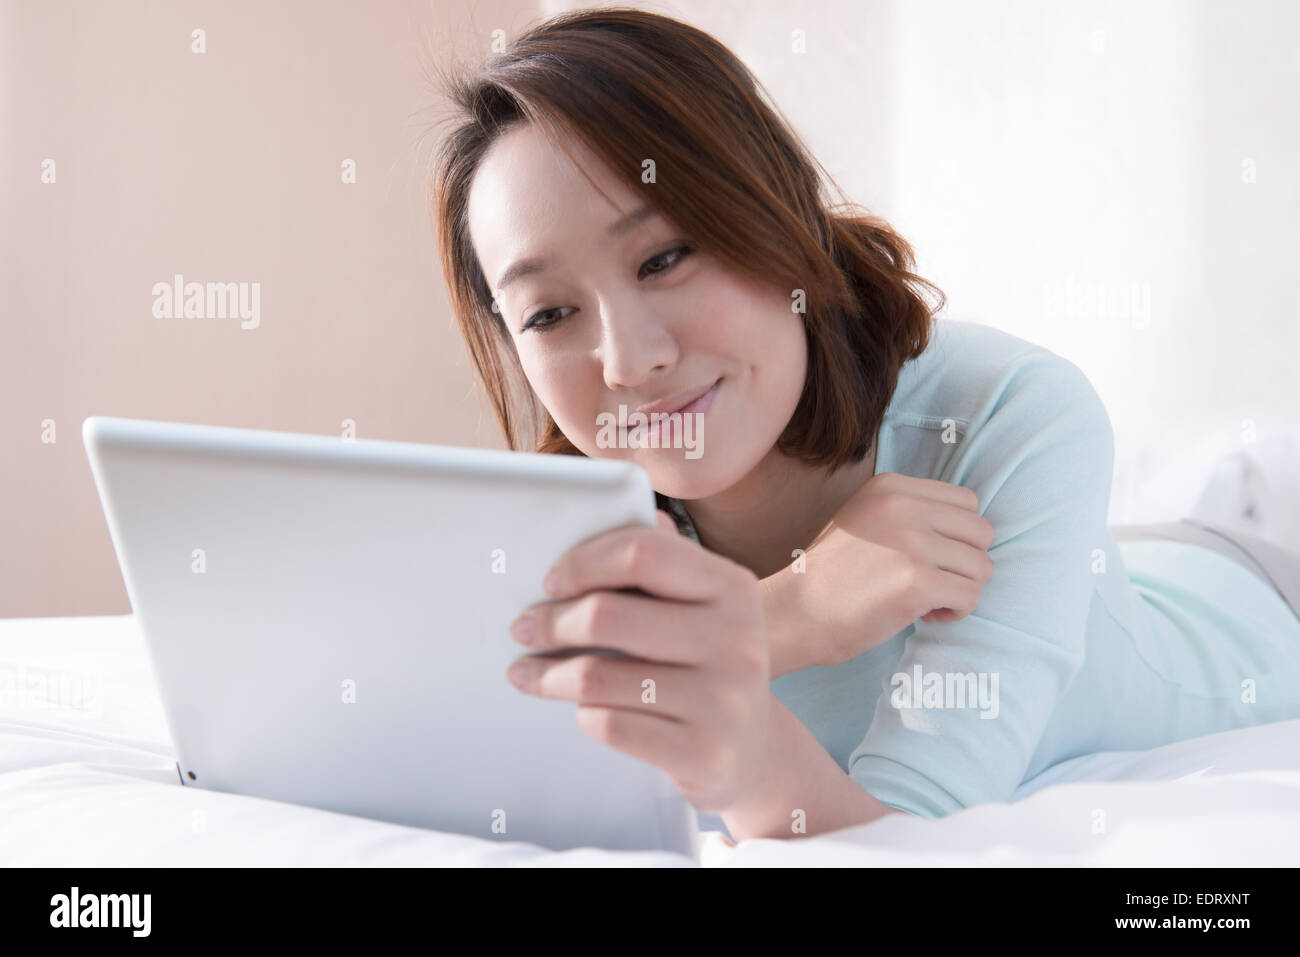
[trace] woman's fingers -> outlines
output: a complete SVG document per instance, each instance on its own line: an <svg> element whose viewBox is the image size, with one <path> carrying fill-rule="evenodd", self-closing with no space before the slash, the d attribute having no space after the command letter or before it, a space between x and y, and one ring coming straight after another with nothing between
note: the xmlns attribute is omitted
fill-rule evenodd
<svg viewBox="0 0 1300 957"><path fill-rule="evenodd" d="M696 665L737 654L737 648L746 648L754 625L743 612L750 606L742 599L752 594L757 603L757 580L747 568L709 552L665 525L666 514L655 529L631 525L596 536L569 549L550 569L555 581L547 589L556 599L531 606L510 629L517 640L536 651L559 651L595 647L612 649L634 657L663 663ZM702 629L697 616L710 615L708 626Z"/></svg>
<svg viewBox="0 0 1300 957"><path fill-rule="evenodd" d="M936 504L928 507L926 518L935 531L951 539L957 540L982 551L987 551L994 539L994 530L992 524L978 512L949 504Z"/></svg>
<svg viewBox="0 0 1300 957"><path fill-rule="evenodd" d="M559 600L597 589L638 588L652 595L683 602L703 602L719 597L719 590L745 569L700 547L693 541L662 526L654 528L640 526L619 528L594 537L571 548L553 565L547 577L555 585L547 591Z"/></svg>
<svg viewBox="0 0 1300 957"><path fill-rule="evenodd" d="M971 489L938 480L916 478L887 473L872 479L875 484L870 486L874 495L889 494L897 497L913 525L927 524L948 537L960 540L986 551L994 541L994 530L991 524L979 511L979 502L976 493Z"/></svg>
<svg viewBox="0 0 1300 957"><path fill-rule="evenodd" d="M883 473L875 477L878 489L894 489L916 497L963 508L969 510L977 510L979 505L978 497L974 491L969 488L940 480L909 476L898 473Z"/></svg>
<svg viewBox="0 0 1300 957"><path fill-rule="evenodd" d="M612 658L589 654L561 658L527 655L517 661L510 669L511 680L518 678L520 690L543 698L574 701L581 705L625 708L676 721L686 720L717 692L705 683L703 672L696 668L651 661Z"/></svg>
<svg viewBox="0 0 1300 957"><path fill-rule="evenodd" d="M965 576L936 568L933 572L931 589L926 593L937 597L927 614L931 615L946 611L950 615L942 617L938 620L949 621L958 620L973 612L978 605L981 593L981 584Z"/></svg>
<svg viewBox="0 0 1300 957"><path fill-rule="evenodd" d="M925 547L927 560L938 568L970 579L982 586L992 575L994 563L985 550L935 531L929 535L929 540Z"/></svg>
<svg viewBox="0 0 1300 957"><path fill-rule="evenodd" d="M588 647L610 648L632 656L661 662L694 664L706 660L710 649L697 638L697 629L690 627L688 616L701 613L698 606L664 600L634 593L599 590L575 598L534 605L522 616L531 626L530 641L522 642L535 651L546 652ZM512 636L519 630L512 626Z"/></svg>
<svg viewBox="0 0 1300 957"><path fill-rule="evenodd" d="M922 616L922 620L929 622L949 622L957 620L964 616L958 614L947 608L940 608Z"/></svg>
<svg viewBox="0 0 1300 957"><path fill-rule="evenodd" d="M948 622L959 620L972 612L978 605L983 585L993 574L993 562L984 550L933 532L926 543L924 560L931 568L931 574L926 576L926 593L929 609L921 620Z"/></svg>
<svg viewBox="0 0 1300 957"><path fill-rule="evenodd" d="M582 731L595 740L607 746L666 770L674 767L680 761L682 754L689 754L691 729L688 725L668 720L659 715L636 710L599 706L580 705L577 710L577 722ZM680 789L684 784L669 773Z"/></svg>

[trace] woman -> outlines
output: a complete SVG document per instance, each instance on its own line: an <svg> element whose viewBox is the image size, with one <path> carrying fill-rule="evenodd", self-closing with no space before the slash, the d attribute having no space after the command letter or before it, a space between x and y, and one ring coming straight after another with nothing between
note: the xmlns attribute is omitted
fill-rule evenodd
<svg viewBox="0 0 1300 957"><path fill-rule="evenodd" d="M822 833L899 812L934 818L985 801L1006 801L1020 782L1058 761L1092 751L1142 748L1229 728L1300 716L1300 621L1276 588L1221 550L1162 538L1128 542L1123 555L1105 524L1114 457L1110 419L1085 375L1065 358L989 327L933 319L907 243L878 218L825 203L817 166L736 57L714 39L682 23L642 11L605 9L564 14L527 32L476 76L445 81L462 121L444 140L433 175L439 243L456 317L511 448L629 460L648 471L663 507L659 528L623 528L578 545L558 562L545 587L554 600L531 608L511 630L524 651L611 647L638 658L524 655L509 674L523 692L577 702L580 726L599 741L661 767L698 809L719 813L735 840ZM630 420L637 413L682 413L665 424Z"/></svg>

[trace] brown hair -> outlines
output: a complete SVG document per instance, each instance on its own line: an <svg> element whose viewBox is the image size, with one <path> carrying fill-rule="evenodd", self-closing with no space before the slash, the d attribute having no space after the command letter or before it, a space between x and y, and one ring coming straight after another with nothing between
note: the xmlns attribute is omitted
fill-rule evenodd
<svg viewBox="0 0 1300 957"><path fill-rule="evenodd" d="M929 341L932 314L944 306L943 292L914 274L913 249L885 221L850 203L829 206L822 198L818 170L831 180L745 65L717 39L680 21L633 8L571 10L534 26L468 76L438 69L444 92L457 108L458 126L441 142L430 177L438 244L453 309L480 381L485 386L510 449L580 455L526 385L509 331L498 312L472 246L467 219L468 194L478 165L496 138L517 122L530 122L561 150L563 136L577 136L633 190L722 262L753 280L805 292L809 368L802 396L776 447L787 456L832 469L863 459L878 431L904 361L920 355ZM512 403L511 380L522 387L534 432L526 438ZM939 303L932 311L913 285L938 292ZM642 182L642 163L653 158L658 182Z"/></svg>

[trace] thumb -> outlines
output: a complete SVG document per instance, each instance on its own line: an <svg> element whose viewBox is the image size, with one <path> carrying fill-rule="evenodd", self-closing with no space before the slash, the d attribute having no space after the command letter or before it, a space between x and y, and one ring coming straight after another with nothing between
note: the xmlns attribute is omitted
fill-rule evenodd
<svg viewBox="0 0 1300 957"><path fill-rule="evenodd" d="M674 519L664 509L658 509L656 512L657 523L659 528L678 533L678 528Z"/></svg>

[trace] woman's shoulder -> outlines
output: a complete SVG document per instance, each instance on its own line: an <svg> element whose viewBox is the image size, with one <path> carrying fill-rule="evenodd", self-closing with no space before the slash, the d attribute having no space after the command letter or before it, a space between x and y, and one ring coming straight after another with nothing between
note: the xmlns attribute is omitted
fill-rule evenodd
<svg viewBox="0 0 1300 957"><path fill-rule="evenodd" d="M935 420L951 420L955 427L965 430L1000 414L1003 422L1016 416L1040 421L1069 406L1093 404L1093 411L1106 415L1092 384L1079 366L1044 346L987 325L963 320L935 319L929 344L922 355L905 363L885 417L897 424L933 424Z"/></svg>
<svg viewBox="0 0 1300 957"><path fill-rule="evenodd" d="M1095 437L1087 442L1099 456L1113 447L1113 430L1103 403L1082 368L1050 349L1001 330L971 322L936 319L934 334L923 355L906 363L882 423L882 445L890 450L885 469L949 480L960 460L993 455L1006 467L1005 457L1019 452L1027 454L1045 440L1064 432Z"/></svg>

